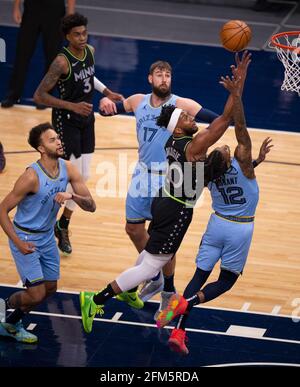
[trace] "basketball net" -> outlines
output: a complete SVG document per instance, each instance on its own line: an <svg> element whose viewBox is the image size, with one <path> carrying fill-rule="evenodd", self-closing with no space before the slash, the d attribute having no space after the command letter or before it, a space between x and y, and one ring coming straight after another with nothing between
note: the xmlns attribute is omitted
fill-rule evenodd
<svg viewBox="0 0 300 387"><path fill-rule="evenodd" d="M278 58L283 64L285 68L285 74L283 83L281 87L281 90L297 92L300 97L300 31L298 32L293 32L281 33L274 35L269 43L269 47L276 49Z"/></svg>

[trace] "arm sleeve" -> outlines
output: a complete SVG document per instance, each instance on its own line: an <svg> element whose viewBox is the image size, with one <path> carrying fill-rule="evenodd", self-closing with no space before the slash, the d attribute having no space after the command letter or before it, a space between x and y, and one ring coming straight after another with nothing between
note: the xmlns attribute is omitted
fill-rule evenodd
<svg viewBox="0 0 300 387"><path fill-rule="evenodd" d="M219 116L218 114L208 109L202 108L202 110L201 108L197 114L196 113L195 119L198 123L198 121L203 121L209 123L210 123Z"/></svg>
<svg viewBox="0 0 300 387"><path fill-rule="evenodd" d="M124 107L124 105L122 101L115 103L116 107L117 113L111 114L107 114L100 110L99 109L99 114L102 116L111 116L119 114L123 114L127 113Z"/></svg>

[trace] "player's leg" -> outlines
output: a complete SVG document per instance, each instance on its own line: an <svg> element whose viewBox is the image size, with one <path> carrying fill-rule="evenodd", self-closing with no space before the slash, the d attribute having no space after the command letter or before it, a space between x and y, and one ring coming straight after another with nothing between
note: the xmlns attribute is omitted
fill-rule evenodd
<svg viewBox="0 0 300 387"><path fill-rule="evenodd" d="M46 294L42 269L40 263L40 256L38 252L35 252L31 254L23 255L10 240L10 248L20 277L26 289L11 294L6 300L6 322L1 324L0 331L0 336L8 336L13 338L18 341L33 343L37 341L37 337L28 332L24 329L21 321L25 314L41 303L44 299ZM19 232L17 232L19 237L23 240L30 241L36 244L36 236ZM11 308L14 311L10 312Z"/></svg>
<svg viewBox="0 0 300 387"><path fill-rule="evenodd" d="M81 171L82 167L81 148L81 132L79 127L72 123L70 114L60 110L53 109L52 114L52 123L61 140L64 151L64 158L71 161ZM58 246L61 252L65 255L71 254L72 248L69 236L69 223L76 205L73 201L68 201L60 218L56 223L54 229L55 235L58 240ZM71 190L71 186L69 184L66 190Z"/></svg>
<svg viewBox="0 0 300 387"><path fill-rule="evenodd" d="M151 254L144 250L140 254L139 264L125 271L118 276L115 281L112 282L100 292L96 294L88 292L80 292L80 301L83 325L86 332L90 333L92 329L93 320L97 313L103 315L103 307L107 301L119 294L123 293L137 286L142 282L155 276L167 261L172 258L172 254Z"/></svg>
<svg viewBox="0 0 300 387"><path fill-rule="evenodd" d="M217 225L213 216L211 216L206 231L201 240L196 260L197 268L191 280L184 291L184 296L176 295L172 296L167 307L158 316L158 326L162 326L175 318L179 315L179 319L175 328L172 332L168 342L171 349L184 354L188 354L188 349L186 345L186 335L185 328L189 313L193 305L193 298L205 283L207 280L213 268L220 257L222 248L222 238L219 232L217 234ZM185 300L189 298L189 302Z"/></svg>

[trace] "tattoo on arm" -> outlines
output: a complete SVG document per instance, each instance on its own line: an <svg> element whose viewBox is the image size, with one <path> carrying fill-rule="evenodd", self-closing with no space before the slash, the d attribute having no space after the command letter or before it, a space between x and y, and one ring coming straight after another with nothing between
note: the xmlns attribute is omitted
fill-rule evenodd
<svg viewBox="0 0 300 387"><path fill-rule="evenodd" d="M94 200L93 201L92 197L85 197L78 195L73 194L73 199L82 209L86 211L93 212L96 210L96 206Z"/></svg>
<svg viewBox="0 0 300 387"><path fill-rule="evenodd" d="M233 115L235 127L235 132L238 143L238 144L246 146L247 148L251 148L251 140L248 132L246 127L246 123L243 106L240 96L234 96L234 100Z"/></svg>
<svg viewBox="0 0 300 387"><path fill-rule="evenodd" d="M52 96L49 92L50 92L57 83L61 75L65 74L66 69L61 56L57 56L51 65L48 71L38 87L35 93L34 98L37 103L41 103L51 107L60 108L67 108L68 102Z"/></svg>

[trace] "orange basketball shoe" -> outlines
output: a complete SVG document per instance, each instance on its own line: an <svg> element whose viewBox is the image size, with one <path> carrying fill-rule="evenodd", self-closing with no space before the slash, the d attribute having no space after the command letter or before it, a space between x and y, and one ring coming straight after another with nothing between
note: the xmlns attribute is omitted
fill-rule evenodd
<svg viewBox="0 0 300 387"><path fill-rule="evenodd" d="M178 329L174 328L172 332L170 337L168 341L169 346L172 351L180 353L186 355L190 352L189 351L186 345L187 340L186 333L183 329Z"/></svg>
<svg viewBox="0 0 300 387"><path fill-rule="evenodd" d="M166 325L171 321L177 316L185 313L187 309L188 305L188 303L184 297L178 294L174 294L170 299L167 308L161 311L158 316L157 319L157 327L160 328L164 327Z"/></svg>

